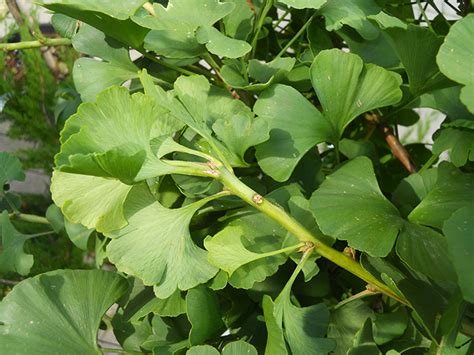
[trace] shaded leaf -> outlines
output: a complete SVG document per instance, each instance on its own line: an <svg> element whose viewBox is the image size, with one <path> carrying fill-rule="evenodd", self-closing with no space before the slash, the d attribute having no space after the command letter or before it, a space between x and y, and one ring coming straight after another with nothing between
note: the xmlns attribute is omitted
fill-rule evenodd
<svg viewBox="0 0 474 355"><path fill-rule="evenodd" d="M18 158L6 152L0 152L0 186L3 192L4 185L9 182L14 180L19 181L25 181L25 175L23 171L21 162Z"/></svg>
<svg viewBox="0 0 474 355"><path fill-rule="evenodd" d="M373 335L372 325L372 321L369 317L365 322L363 326L356 334L353 343L353 347L346 353L349 355L354 355L358 354L365 355L381 354L381 353L376 344Z"/></svg>
<svg viewBox="0 0 474 355"><path fill-rule="evenodd" d="M432 150L434 154L438 155L447 150L450 158L450 159L454 166L459 167L465 165L467 161L474 161L474 130L470 129L454 128L449 128L449 127L441 130L438 136L435 138Z"/></svg>
<svg viewBox="0 0 474 355"><path fill-rule="evenodd" d="M251 147L259 144L269 139L269 129L267 121L262 118L252 118L244 114L238 114L231 117L229 116L225 119L220 119L215 122L212 127L217 136L232 152L236 153L243 162L245 162L244 156L246 151Z"/></svg>
<svg viewBox="0 0 474 355"><path fill-rule="evenodd" d="M442 235L427 227L406 223L399 236L396 247L397 253L401 260L415 270L422 273L442 285L448 285L455 283L455 274L451 263L448 257L447 248L447 241Z"/></svg>
<svg viewBox="0 0 474 355"><path fill-rule="evenodd" d="M278 1L290 7L292 7L298 9L311 8L315 9L319 9L326 1L327 0L282 0Z"/></svg>
<svg viewBox="0 0 474 355"><path fill-rule="evenodd" d="M377 36L377 28L366 18L370 15L377 15L382 9L372 0L354 0L350 1L338 0L327 0L323 7L320 10L321 14L325 17L326 27L327 31L335 31L341 29L344 24L355 29L363 38L368 40L373 39Z"/></svg>
<svg viewBox="0 0 474 355"><path fill-rule="evenodd" d="M253 48L246 42L228 37L212 26L200 26L196 32L196 38L199 44L204 44L209 52L220 57L233 58L240 58L249 52Z"/></svg>
<svg viewBox="0 0 474 355"><path fill-rule="evenodd" d="M410 86L410 91L414 94L418 94L428 91L436 81L435 74L440 73L435 58L441 44L441 39L433 32L423 27L413 25L409 25L406 29L400 28L391 28L386 31L391 39L393 47L397 54L407 73Z"/></svg>
<svg viewBox="0 0 474 355"><path fill-rule="evenodd" d="M15 272L21 275L26 275L29 273L34 262L33 255L27 254L24 251L24 246L25 242L33 237L33 236L23 234L17 231L10 221L9 215L7 211L4 211L0 216L0 241L1 239L0 248L0 273Z"/></svg>
<svg viewBox="0 0 474 355"><path fill-rule="evenodd" d="M219 307L219 301L216 294L213 291L203 286L202 286L189 290L186 296L186 305L188 318L192 326L189 336L189 341L191 345L201 344L207 340L219 334L219 333L225 326L223 322Z"/></svg>
<svg viewBox="0 0 474 355"><path fill-rule="evenodd" d="M448 163L442 163L438 168L438 176L436 184L416 208L412 211L408 217L410 221L441 229L445 220L451 216L453 212L463 207L471 205L474 198L474 175L463 173Z"/></svg>
<svg viewBox="0 0 474 355"><path fill-rule="evenodd" d="M225 2L232 2L235 6L233 11L222 19L225 29L225 34L233 38L241 40L246 40L250 33L252 32L254 19L254 14L249 5L247 0L225 0Z"/></svg>
<svg viewBox="0 0 474 355"><path fill-rule="evenodd" d="M147 0L132 0L125 2L118 3L113 0L106 0L98 2L94 0L42 0L39 4L55 12L61 13L84 22L96 28L110 36L118 40L138 48L142 43L144 38L148 30L142 28L129 19Z"/></svg>
<svg viewBox="0 0 474 355"><path fill-rule="evenodd" d="M354 337L356 334L362 327L368 319L373 317L373 310L360 300L354 300L332 312L328 330L328 337L335 340L336 344L336 349L334 350L334 354L339 355L346 354L348 350L352 347Z"/></svg>
<svg viewBox="0 0 474 355"><path fill-rule="evenodd" d="M256 154L258 162L263 171L277 181L286 181L304 154L315 145L325 140L331 131L331 126L322 116L319 111L294 88L279 84L272 87L261 94L254 107L255 113L268 121L270 129L270 139L256 147ZM295 116L299 120L295 125Z"/></svg>
<svg viewBox="0 0 474 355"><path fill-rule="evenodd" d="M458 278L458 282L465 300L474 304L474 276L472 272L472 262L474 255L474 244L472 231L474 230L473 206L471 205L460 209L453 213L449 219L444 222L443 231L446 237L449 254Z"/></svg>

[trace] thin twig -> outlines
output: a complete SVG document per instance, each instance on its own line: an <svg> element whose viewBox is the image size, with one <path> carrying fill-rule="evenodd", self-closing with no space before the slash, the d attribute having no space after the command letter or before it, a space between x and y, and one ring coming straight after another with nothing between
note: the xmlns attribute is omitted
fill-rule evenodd
<svg viewBox="0 0 474 355"><path fill-rule="evenodd" d="M376 295L381 293L382 292L367 289L362 291L343 300L333 307L334 310L339 308L345 305L346 304L358 299L370 296Z"/></svg>
<svg viewBox="0 0 474 355"><path fill-rule="evenodd" d="M32 41L26 41L14 43L0 43L0 50L10 51L15 50L30 49L44 47L58 46L69 45L71 44L71 40L66 38L54 38L50 39L46 38L45 39Z"/></svg>
<svg viewBox="0 0 474 355"><path fill-rule="evenodd" d="M19 281L15 281L11 280L3 279L0 278L0 284L2 284L10 286L14 286L19 283Z"/></svg>

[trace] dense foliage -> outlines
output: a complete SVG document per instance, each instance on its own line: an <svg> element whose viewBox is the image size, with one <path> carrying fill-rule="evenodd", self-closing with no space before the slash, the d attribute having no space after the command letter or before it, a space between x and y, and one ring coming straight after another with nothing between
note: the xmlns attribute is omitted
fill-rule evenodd
<svg viewBox="0 0 474 355"><path fill-rule="evenodd" d="M83 56L74 63L73 80L83 102L74 115L67 119L61 134L51 186L53 202L45 218L23 214L6 206L0 218L1 231L0 271L28 275L35 259L23 249L30 239L41 236L17 231L18 220L49 223L57 234L69 237L80 250L94 252L96 270L56 270L26 279L14 287L0 303L0 353L30 354L51 353L94 354L106 351L97 341L98 328L111 328L126 353L183 354L423 354L472 354L474 350L474 263L474 18L468 1L455 6L460 20L447 20L432 1L417 1L422 16L414 16L412 3L396 0L162 0L152 4L144 0L44 0L42 5L56 13L52 19L57 31ZM423 141L405 146L400 143L398 127L415 125L420 119L417 108L432 108L447 115L430 146ZM0 152L0 186L24 178L18 159ZM426 15L427 6L440 14L431 22ZM119 304L116 312L103 317L112 304ZM2 190L2 200L10 194Z"/></svg>

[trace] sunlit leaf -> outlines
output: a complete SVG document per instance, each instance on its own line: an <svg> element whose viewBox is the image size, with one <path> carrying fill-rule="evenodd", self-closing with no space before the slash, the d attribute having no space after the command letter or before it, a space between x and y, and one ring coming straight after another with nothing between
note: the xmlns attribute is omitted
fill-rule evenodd
<svg viewBox="0 0 474 355"><path fill-rule="evenodd" d="M452 26L442 45L436 58L436 60L442 73L451 79L465 85L461 92L460 100L464 103L471 113L474 113L474 87L474 72L472 62L472 58L474 54L474 15L470 14L457 22ZM469 65L466 67L466 62Z"/></svg>
<svg viewBox="0 0 474 355"><path fill-rule="evenodd" d="M462 208L453 213L449 219L444 222L443 231L447 240L448 251L451 257L452 262L458 278L458 282L465 300L469 302L474 302L474 279L472 271L472 257L474 257L474 249L473 232L474 228L473 207L471 204L470 206Z"/></svg>
<svg viewBox="0 0 474 355"><path fill-rule="evenodd" d="M330 122L332 129L332 134L325 139L336 144L347 125L362 113L381 107L392 105L400 101L402 94L400 87L402 81L400 75L371 64L364 64L360 58L356 55L335 49L320 52L316 57L311 67L311 77L313 85L323 108L323 114L326 120Z"/></svg>
<svg viewBox="0 0 474 355"><path fill-rule="evenodd" d="M146 186L137 186L132 191L127 199L124 208L125 215L128 222L127 226L114 232L106 233L112 240L106 249L110 260L121 271L140 278L145 285L155 286L155 293L160 298L166 298L170 296L178 289L187 290L207 281L219 271L207 261L207 252L194 244L189 231L189 224L196 211L210 199L204 199L194 203L178 209L167 209L154 199Z"/></svg>

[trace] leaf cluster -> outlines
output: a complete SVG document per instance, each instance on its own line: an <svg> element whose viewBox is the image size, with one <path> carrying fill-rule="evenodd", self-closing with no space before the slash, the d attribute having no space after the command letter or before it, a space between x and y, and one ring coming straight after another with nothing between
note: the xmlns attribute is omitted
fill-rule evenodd
<svg viewBox="0 0 474 355"><path fill-rule="evenodd" d="M63 126L51 186L54 205L47 216L55 231L67 235L78 248L95 250L97 268L113 270L53 271L22 281L0 303L0 351L95 353L102 351L95 338L102 319L114 333L124 352L164 354L399 354L403 353L472 354L474 283L471 260L474 253L473 97L470 65L474 46L474 16L463 6L458 21L447 20L442 13L434 20L416 18L411 5L401 1L282 0L278 1L216 0L122 1L44 0L42 5L55 12L57 31L71 38L74 48L85 55L74 63L74 82L83 102ZM15 231L6 212L2 213L0 267L26 275L34 260L21 247L30 236ZM399 140L398 127L414 125L420 118L416 109L429 107L447 115L430 148L421 142L405 147ZM5 155L4 181L22 177L15 162ZM103 315L114 302L119 306L111 319ZM421 2L437 10L433 1Z"/></svg>

